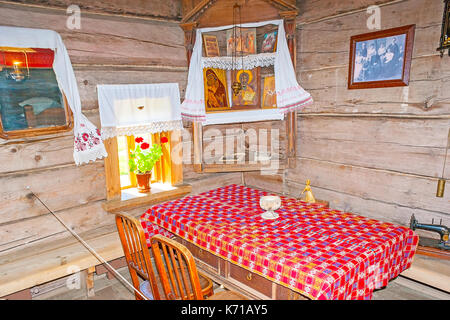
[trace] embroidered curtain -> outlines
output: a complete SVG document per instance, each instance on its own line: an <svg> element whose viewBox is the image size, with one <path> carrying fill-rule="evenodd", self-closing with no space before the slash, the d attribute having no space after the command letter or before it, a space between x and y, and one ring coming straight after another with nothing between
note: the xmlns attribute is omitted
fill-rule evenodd
<svg viewBox="0 0 450 320"><path fill-rule="evenodd" d="M249 56L244 59L245 70L255 66L267 66L273 64L275 73L275 86L277 98L277 108L275 112L271 110L258 110L238 112L233 112L230 115L223 113L213 115L205 112L203 73L202 67L213 67L231 70L232 65L230 65L231 57L225 57L206 58L202 57L202 33L224 30L233 28L233 25L209 28L196 29L196 42L195 42L189 68L188 81L185 98L181 106L181 111L182 117L186 120L208 124L267 120L272 119L283 119L285 113L298 110L313 102L311 95L307 92L298 84L288 48L284 27L283 20L273 20L262 22L241 24L243 28L259 27L270 24L278 25L278 40L276 54L260 54ZM240 61L236 68L242 68Z"/></svg>
<svg viewBox="0 0 450 320"><path fill-rule="evenodd" d="M59 88L64 94L73 113L74 121L74 151L73 155L75 163L78 165L108 156L100 137L100 131L81 113L81 101L76 80L68 53L64 44L59 34L54 31L50 30L0 26L0 46L9 47L32 48L42 48L51 49L55 51L53 66Z"/></svg>
<svg viewBox="0 0 450 320"><path fill-rule="evenodd" d="M183 129L180 108L180 96L178 83L165 83L161 84L140 84L118 85L97 85L99 107L102 129L101 131L103 140L119 135L136 135L146 133L152 133L175 130L179 130Z"/></svg>

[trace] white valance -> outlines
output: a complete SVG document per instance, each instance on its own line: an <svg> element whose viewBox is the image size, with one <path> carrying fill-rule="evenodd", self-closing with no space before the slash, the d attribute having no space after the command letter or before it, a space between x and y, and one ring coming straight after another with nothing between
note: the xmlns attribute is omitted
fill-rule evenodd
<svg viewBox="0 0 450 320"><path fill-rule="evenodd" d="M288 48L283 22L283 20L273 20L263 22L242 24L241 27L246 28L259 27L270 24L278 25L278 36L277 49L274 55L275 91L276 89L277 112L273 113L272 119L279 119L286 113L298 110L313 102L311 95L307 92L298 84ZM185 98L181 106L181 112L184 119L197 122L206 123L211 123L206 119L213 117L206 114L205 107L203 73L203 67L207 65L215 66L220 65L222 69L231 69L228 62L232 57L224 59L221 57L215 59L205 58L202 57L202 33L224 30L233 28L233 24L227 26L197 29L196 34L196 41L194 45L189 68L188 81ZM258 59L250 56L246 58L250 62L263 65L272 59L271 55L259 54L257 56L261 56L261 62L254 62ZM261 112L254 112L255 118L250 119L253 121L270 120L265 110L258 110ZM237 121L241 116L241 112L237 111L231 116L223 114L223 123L229 123L230 120ZM246 64L244 59L244 67L248 69ZM246 117L242 117L244 122Z"/></svg>
<svg viewBox="0 0 450 320"><path fill-rule="evenodd" d="M180 96L178 83L165 83L161 84L139 84L117 85L97 85L99 107L102 129L101 133L104 140L118 135L137 135L147 133L152 133L175 130L180 130L183 128L182 124L180 106Z"/></svg>
<svg viewBox="0 0 450 320"><path fill-rule="evenodd" d="M81 113L81 101L76 80L68 53L64 44L59 34L51 30L10 27L0 26L0 46L8 47L31 48L52 49L55 53L54 55L53 68L59 88L63 92L72 111L74 119L74 160L77 165L90 162L108 155L100 138L100 131Z"/></svg>

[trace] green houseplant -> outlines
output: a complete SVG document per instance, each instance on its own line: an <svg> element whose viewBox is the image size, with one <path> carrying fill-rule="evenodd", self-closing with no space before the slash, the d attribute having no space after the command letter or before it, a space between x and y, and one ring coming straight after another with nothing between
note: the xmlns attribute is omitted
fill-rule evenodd
<svg viewBox="0 0 450 320"><path fill-rule="evenodd" d="M163 154L161 144L153 144L151 147L149 143L143 141L145 140L141 137L138 137L135 139L136 145L134 150L130 152L129 159L129 168L130 172L134 172L136 175L138 192L145 193L150 192L150 185L152 170L156 162L160 159ZM165 137L161 137L161 143L167 143L169 140Z"/></svg>

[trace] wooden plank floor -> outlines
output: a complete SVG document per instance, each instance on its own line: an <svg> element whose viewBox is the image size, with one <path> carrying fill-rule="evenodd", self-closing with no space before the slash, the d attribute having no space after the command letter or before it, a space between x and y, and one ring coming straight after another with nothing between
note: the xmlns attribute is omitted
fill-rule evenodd
<svg viewBox="0 0 450 320"><path fill-rule="evenodd" d="M39 300L47 299L54 300L134 300L134 294L129 290L127 286L123 284L117 279L108 280L105 275L95 276L95 296L88 298L84 287L76 290L62 290L58 293L46 294L33 298ZM416 282L403 277L399 277L390 282L387 288L375 291L372 300L450 300L450 294ZM118 270L127 280L131 282L127 267ZM214 291L222 290L220 287L216 286Z"/></svg>

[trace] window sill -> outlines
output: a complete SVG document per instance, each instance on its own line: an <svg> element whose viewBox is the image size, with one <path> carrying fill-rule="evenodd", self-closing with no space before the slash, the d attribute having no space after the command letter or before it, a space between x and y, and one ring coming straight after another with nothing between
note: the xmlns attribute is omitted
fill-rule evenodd
<svg viewBox="0 0 450 320"><path fill-rule="evenodd" d="M151 191L148 193L139 193L136 188L133 188L122 190L121 195L121 199L117 199L107 200L102 206L105 211L113 213L123 210L131 209L137 207L148 205L152 205L182 197L188 194L192 191L192 186L187 184L183 184L175 186L167 186L157 183L151 184Z"/></svg>

